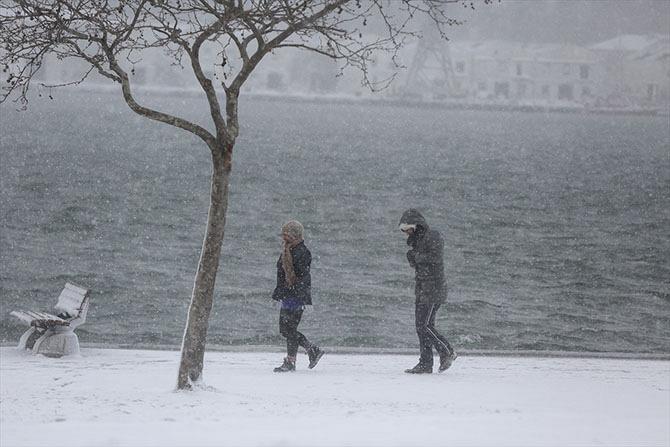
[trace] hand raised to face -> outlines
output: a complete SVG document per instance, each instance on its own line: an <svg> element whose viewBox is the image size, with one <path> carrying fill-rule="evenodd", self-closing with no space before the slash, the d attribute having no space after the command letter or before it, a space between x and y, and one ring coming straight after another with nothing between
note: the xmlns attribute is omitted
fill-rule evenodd
<svg viewBox="0 0 670 447"><path fill-rule="evenodd" d="M283 243L283 247L284 249L293 247L298 244L300 240L291 235L287 233L282 233L281 238L282 236Z"/></svg>

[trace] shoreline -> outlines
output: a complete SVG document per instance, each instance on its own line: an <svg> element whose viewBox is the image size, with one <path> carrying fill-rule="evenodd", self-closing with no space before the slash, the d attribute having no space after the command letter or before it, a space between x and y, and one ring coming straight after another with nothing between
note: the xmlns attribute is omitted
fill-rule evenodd
<svg viewBox="0 0 670 447"><path fill-rule="evenodd" d="M581 351L552 351L514 350L480 350L464 349L456 351L460 357L524 358L607 359L634 360L645 360L670 361L670 353L601 352ZM370 347L324 346L322 348L331 354L354 355L418 355L418 348L392 348ZM80 348L85 349L104 349L150 351L180 351L180 345L124 344L90 343L80 342ZM277 345L232 345L208 344L205 352L256 353L283 353L286 347ZM18 339L16 343L0 343L0 347L5 348L17 347Z"/></svg>
<svg viewBox="0 0 670 447"><path fill-rule="evenodd" d="M577 103L528 103L509 101L468 101L455 99L447 100L438 100L382 96L378 97L370 96L315 94L287 93L264 91L242 92L241 96L246 100L295 103L358 105L381 107L417 108L468 111L537 113L544 114L573 114L659 117L670 116L670 109L663 106L646 107L640 106L619 107L607 106L587 106ZM140 85L136 87L138 94L184 96L199 96L202 91L196 88L158 87ZM63 91L72 91L116 94L116 86L112 85L91 83L81 85L75 88L62 87Z"/></svg>

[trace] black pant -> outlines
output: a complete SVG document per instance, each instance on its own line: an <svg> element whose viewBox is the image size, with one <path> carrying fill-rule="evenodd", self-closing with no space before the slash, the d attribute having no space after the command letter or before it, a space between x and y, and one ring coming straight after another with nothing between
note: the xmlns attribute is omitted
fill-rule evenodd
<svg viewBox="0 0 670 447"><path fill-rule="evenodd" d="M436 314L441 305L441 302L430 302L416 301L415 314L415 324L420 346L420 363L427 366L433 366L433 356L432 347L434 347L440 356L451 355L454 351L446 338L435 329L434 324Z"/></svg>
<svg viewBox="0 0 670 447"><path fill-rule="evenodd" d="M299 324L303 313L302 309L293 310L281 309L280 311L279 326L280 334L286 338L287 342L287 355L294 358L297 354L298 346L301 346L307 350L311 348L312 344L307 339L304 335L297 330Z"/></svg>

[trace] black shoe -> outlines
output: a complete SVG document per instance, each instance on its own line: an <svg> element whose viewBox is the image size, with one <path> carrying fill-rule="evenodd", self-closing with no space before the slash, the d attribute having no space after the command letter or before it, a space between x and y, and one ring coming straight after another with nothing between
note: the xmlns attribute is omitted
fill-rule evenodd
<svg viewBox="0 0 670 447"><path fill-rule="evenodd" d="M295 362L290 360L288 357L285 357L282 365L273 369L274 372L291 372L295 371Z"/></svg>
<svg viewBox="0 0 670 447"><path fill-rule="evenodd" d="M455 351L450 354L442 356L440 356L440 365L438 369L438 372L443 372L447 370L456 359L458 356Z"/></svg>
<svg viewBox="0 0 670 447"><path fill-rule="evenodd" d="M320 359L325 353L325 352L318 347L314 346L308 350L309 365L308 366L309 369L313 369L316 366Z"/></svg>
<svg viewBox="0 0 670 447"><path fill-rule="evenodd" d="M410 369L405 370L405 373L414 374L430 374L434 371L432 371L432 366L430 365L425 365L420 363Z"/></svg>

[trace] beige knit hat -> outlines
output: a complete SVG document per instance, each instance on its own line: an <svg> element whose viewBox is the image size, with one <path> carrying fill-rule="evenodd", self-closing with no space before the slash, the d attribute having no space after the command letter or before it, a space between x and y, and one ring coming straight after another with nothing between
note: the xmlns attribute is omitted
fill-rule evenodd
<svg viewBox="0 0 670 447"><path fill-rule="evenodd" d="M281 231L297 239L302 239L304 232L304 227L299 221L295 220L290 220L282 226Z"/></svg>

